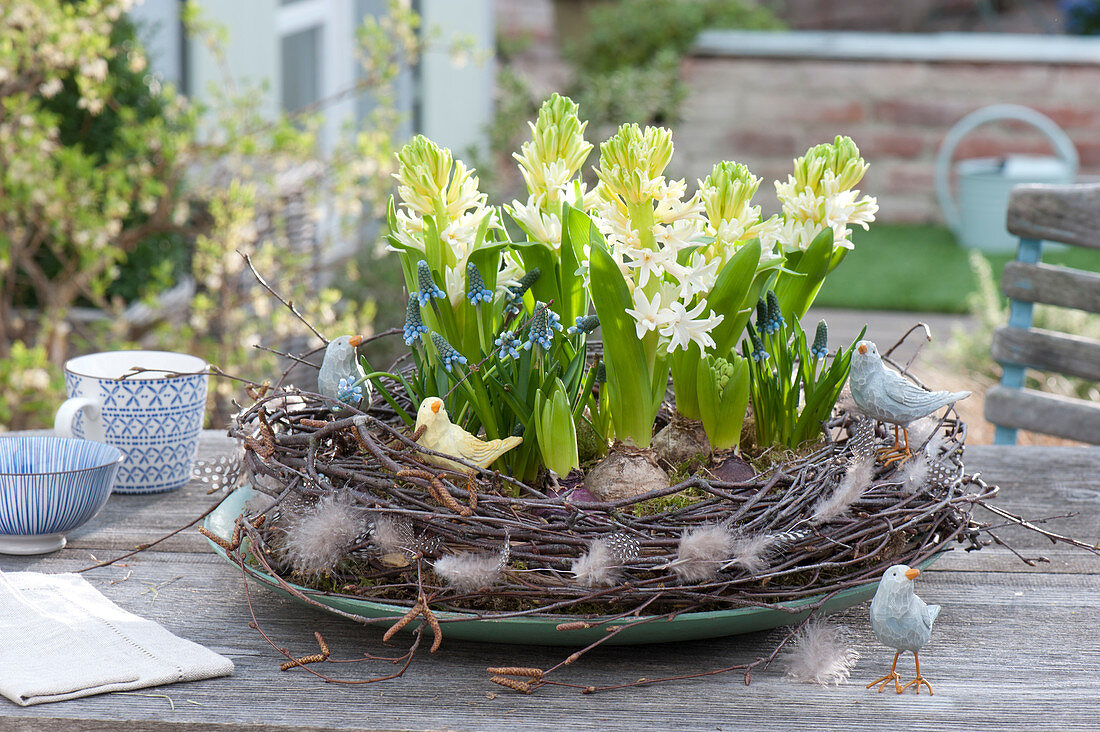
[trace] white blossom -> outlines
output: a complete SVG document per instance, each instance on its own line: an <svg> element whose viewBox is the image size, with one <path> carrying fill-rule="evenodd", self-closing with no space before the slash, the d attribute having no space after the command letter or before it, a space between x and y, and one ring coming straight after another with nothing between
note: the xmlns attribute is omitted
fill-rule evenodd
<svg viewBox="0 0 1100 732"><path fill-rule="evenodd" d="M707 306L706 302L702 301L689 311L678 299L669 304L668 310L671 315L660 329L660 334L669 338L668 348L670 352L680 348L687 349L690 342L696 342L702 350L716 345L708 332L721 323L724 318L721 314L715 315L712 310L709 316L701 318L699 317Z"/></svg>
<svg viewBox="0 0 1100 732"><path fill-rule="evenodd" d="M651 299L647 299L642 287L638 287L633 291L634 308L624 310L635 319L637 338L643 338L647 332L659 329L667 325L674 316L672 312L661 307L661 292L654 293Z"/></svg>

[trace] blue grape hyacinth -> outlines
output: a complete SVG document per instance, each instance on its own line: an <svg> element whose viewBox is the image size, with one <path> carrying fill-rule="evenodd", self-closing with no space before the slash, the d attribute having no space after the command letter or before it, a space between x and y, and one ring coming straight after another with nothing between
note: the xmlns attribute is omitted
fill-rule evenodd
<svg viewBox="0 0 1100 732"><path fill-rule="evenodd" d="M822 359L826 357L828 352L827 345L827 326L825 321L821 320L818 324L812 346L810 350L811 356L815 359Z"/></svg>
<svg viewBox="0 0 1100 732"><path fill-rule="evenodd" d="M405 344L411 346L415 343L420 341L423 333L427 333L429 329L423 323L421 319L420 307L416 293L411 293L409 297L403 331L403 337Z"/></svg>
<svg viewBox="0 0 1100 732"><path fill-rule="evenodd" d="M765 348L763 342L755 329L749 327L749 333L753 348L751 356L754 361L761 362L765 361L770 357Z"/></svg>
<svg viewBox="0 0 1100 732"><path fill-rule="evenodd" d="M560 322L560 315L550 310L546 304L539 301L536 305L535 313L532 318L527 342L524 347L530 349L532 344L537 345L545 351L550 349L552 342L553 330L561 331L563 327Z"/></svg>
<svg viewBox="0 0 1100 732"><path fill-rule="evenodd" d="M445 299L446 295L436 284L433 279L429 264L424 260L420 260L417 266L419 291L417 294L420 306L425 306L432 298Z"/></svg>
<svg viewBox="0 0 1100 732"><path fill-rule="evenodd" d="M769 290L766 297L766 320L762 323L758 323L762 331L766 334L774 334L779 332L785 324L778 301L777 297L774 292Z"/></svg>
<svg viewBox="0 0 1100 732"><path fill-rule="evenodd" d="M574 335L579 333L588 334L595 330L599 325L599 320L597 315L588 315L586 316L580 316L576 317L575 324L569 327L566 331L569 335Z"/></svg>
<svg viewBox="0 0 1100 732"><path fill-rule="evenodd" d="M430 335L431 340L438 352L443 362L444 367L448 372L452 370L452 364L457 363L465 365L468 359L460 353L452 346L447 342L445 338L436 332L432 332Z"/></svg>
<svg viewBox="0 0 1100 732"><path fill-rule="evenodd" d="M514 359L519 357L519 349L523 348L523 342L515 336L513 332L509 330L501 333L494 341L499 350L499 355L501 359L513 358Z"/></svg>
<svg viewBox="0 0 1100 732"><path fill-rule="evenodd" d="M362 386L345 378L339 380L337 391L337 399L342 402L353 405L358 404L361 400L363 396Z"/></svg>
<svg viewBox="0 0 1100 732"><path fill-rule="evenodd" d="M507 288L507 294L508 304L505 312L514 313L518 313L522 308L523 298L525 294L538 278L541 272L537 267L532 269L523 276L516 285Z"/></svg>
<svg viewBox="0 0 1100 732"><path fill-rule="evenodd" d="M480 302L491 303L493 299L493 292L486 288L482 277L477 267L472 261L467 264L466 281L466 296L470 303L475 306Z"/></svg>

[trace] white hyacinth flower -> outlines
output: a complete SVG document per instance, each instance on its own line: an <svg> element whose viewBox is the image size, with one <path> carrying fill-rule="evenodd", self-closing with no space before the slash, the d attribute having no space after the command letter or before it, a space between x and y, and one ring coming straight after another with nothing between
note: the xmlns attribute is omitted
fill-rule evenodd
<svg viewBox="0 0 1100 732"><path fill-rule="evenodd" d="M654 293L651 299L647 299L645 294L641 287L636 287L633 293L634 308L624 310L627 314L634 318L636 326L636 333L638 338L643 338L647 332L663 328L673 319L674 313L668 309L661 307L661 292Z"/></svg>
<svg viewBox="0 0 1100 732"><path fill-rule="evenodd" d="M712 313L707 317L699 318L706 306L706 302L701 302L689 310L678 300L670 303L668 310L672 315L660 328L660 334L669 338L668 351L671 352L680 348L687 350L690 343L695 342L699 344L701 351L716 344L707 332L722 322L725 316Z"/></svg>

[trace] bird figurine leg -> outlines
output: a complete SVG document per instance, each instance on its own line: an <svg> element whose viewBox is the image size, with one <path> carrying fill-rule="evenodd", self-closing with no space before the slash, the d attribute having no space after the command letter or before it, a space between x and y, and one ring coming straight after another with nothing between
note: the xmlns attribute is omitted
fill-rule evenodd
<svg viewBox="0 0 1100 732"><path fill-rule="evenodd" d="M877 684L881 684L878 690L880 694L891 680L895 683L895 688L898 694L902 693L903 688L899 685L900 677L896 671L896 666L902 651L895 652L893 664L889 673L878 679L867 684L865 688L869 689Z"/></svg>
<svg viewBox="0 0 1100 732"><path fill-rule="evenodd" d="M919 664L919 658L917 652L914 651L914 655L916 667L916 678L898 689L898 694L902 693L911 686L916 685L916 692L919 696L920 685L923 683L928 689L929 695L933 695L932 687L921 674Z"/></svg>
<svg viewBox="0 0 1100 732"><path fill-rule="evenodd" d="M902 427L901 430L904 436L904 448L901 444L898 433L899 427L894 425L895 442L893 448L886 448L878 452L879 456L885 458L883 462L885 466L889 466L891 463L908 460L912 455L908 439L907 427Z"/></svg>

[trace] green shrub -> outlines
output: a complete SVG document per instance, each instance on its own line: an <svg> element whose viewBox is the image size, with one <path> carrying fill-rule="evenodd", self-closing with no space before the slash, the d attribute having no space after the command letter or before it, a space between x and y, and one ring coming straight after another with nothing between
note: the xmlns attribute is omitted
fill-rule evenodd
<svg viewBox="0 0 1100 732"><path fill-rule="evenodd" d="M679 109L688 92L679 77L680 61L702 30L710 28L776 29L783 26L770 11L747 0L623 0L592 8L588 15L589 31L577 41L567 44L565 55L576 71L574 94L588 119L599 125L629 119L642 124L668 124L679 119Z"/></svg>

